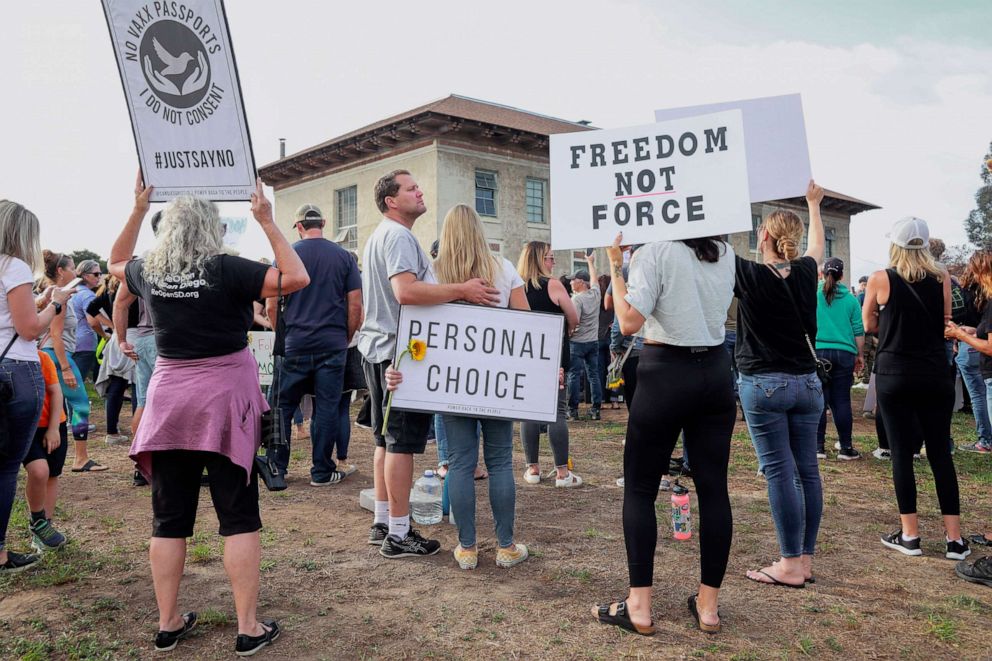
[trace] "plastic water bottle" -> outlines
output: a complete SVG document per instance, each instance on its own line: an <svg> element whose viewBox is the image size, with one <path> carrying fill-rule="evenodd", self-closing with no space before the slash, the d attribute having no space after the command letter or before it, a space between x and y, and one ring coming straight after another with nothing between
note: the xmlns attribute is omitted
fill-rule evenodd
<svg viewBox="0 0 992 661"><path fill-rule="evenodd" d="M677 480L673 488L671 497L672 511L672 521L675 540L687 540L691 538L691 522L689 489L683 486Z"/></svg>
<svg viewBox="0 0 992 661"><path fill-rule="evenodd" d="M424 525L438 524L442 519L442 483L434 474L433 470L426 470L423 476L416 481L411 492L410 504L411 516L416 523Z"/></svg>

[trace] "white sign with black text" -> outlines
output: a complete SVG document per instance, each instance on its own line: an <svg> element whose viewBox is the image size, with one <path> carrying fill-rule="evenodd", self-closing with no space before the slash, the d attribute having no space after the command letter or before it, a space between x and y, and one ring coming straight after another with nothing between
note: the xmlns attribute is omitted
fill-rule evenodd
<svg viewBox="0 0 992 661"><path fill-rule="evenodd" d="M637 127L551 135L550 139L551 203L551 242L554 250L609 246L621 230L626 244L704 237L751 230L751 218L743 127L740 110L736 110Z"/></svg>
<svg viewBox="0 0 992 661"><path fill-rule="evenodd" d="M258 364L259 370L259 379L260 385L271 385L273 381L274 367L274 361L273 350L275 337L275 333L271 331L252 331L248 333L248 346Z"/></svg>
<svg viewBox="0 0 992 661"><path fill-rule="evenodd" d="M233 51L222 0L147 1L143 0L102 0L130 115L145 185L155 186L151 201L167 201L184 193L218 201L249 200L254 188L256 171Z"/></svg>
<svg viewBox="0 0 992 661"><path fill-rule="evenodd" d="M397 358L412 340L422 340L426 345L423 360L416 360L408 354L398 363L404 381L394 393L392 404L394 408L489 418L549 422L556 421L564 316L554 314L459 304L433 306L401 306L397 336Z"/></svg>

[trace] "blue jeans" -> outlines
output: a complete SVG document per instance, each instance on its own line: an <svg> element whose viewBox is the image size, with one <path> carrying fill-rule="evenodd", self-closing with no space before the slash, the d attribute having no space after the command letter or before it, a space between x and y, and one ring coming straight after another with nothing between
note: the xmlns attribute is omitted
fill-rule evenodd
<svg viewBox="0 0 992 661"><path fill-rule="evenodd" d="M454 513L460 546L467 548L476 545L475 500L475 485L474 474L479 458L478 428L481 424L485 462L489 475L489 498L494 520L498 545L503 549L514 543L515 497L515 486L512 471L512 452L513 422L509 420L481 419L470 417L443 415L442 419L447 436L449 468L446 478L451 509Z"/></svg>
<svg viewBox="0 0 992 661"><path fill-rule="evenodd" d="M738 392L738 374L735 356L736 336L737 338L736 330L726 330L725 333L724 347L730 355L731 361L731 371L733 379L733 384L735 395L736 396Z"/></svg>
<svg viewBox="0 0 992 661"><path fill-rule="evenodd" d="M17 477L22 461L27 454L34 437L44 400L45 386L39 362L33 362L5 359L0 364L0 382L11 386L13 393L12 399L2 405L8 437L5 441L6 451L0 450L0 552L5 548L5 538L16 490Z"/></svg>
<svg viewBox="0 0 992 661"><path fill-rule="evenodd" d="M853 418L851 404L851 390L854 380L854 366L856 355L846 351L831 349L817 349L816 353L819 358L828 360L832 365L829 382L824 391L824 406L820 418L817 433L817 447L819 451L824 448L827 420L826 413L829 406L838 433L840 445L844 449L852 449L852 434Z"/></svg>
<svg viewBox="0 0 992 661"><path fill-rule="evenodd" d="M978 442L984 445L992 445L992 425L989 418L988 407L986 400L987 396L986 382L982 378L980 368L980 356L979 352L961 341L956 359L957 367L971 399L978 437Z"/></svg>
<svg viewBox="0 0 992 661"><path fill-rule="evenodd" d="M447 466L449 462L448 459L447 436L441 414L434 414L434 426L438 457L438 466Z"/></svg>
<svg viewBox="0 0 992 661"><path fill-rule="evenodd" d="M780 373L751 375L741 374L739 381L739 394L760 467L766 478L770 505L782 556L787 558L814 553L822 512L822 486L816 458L816 431L823 407L822 384L815 373L800 375Z"/></svg>
<svg viewBox="0 0 992 661"><path fill-rule="evenodd" d="M138 357L135 368L135 389L138 407L144 407L146 402L148 389L151 377L153 373L158 353L154 335L133 336L132 344Z"/></svg>
<svg viewBox="0 0 992 661"><path fill-rule="evenodd" d="M339 448L337 457L342 458L341 434L342 418L341 406L343 381L347 350L342 349L320 354L301 354L282 357L277 368L277 382L272 390L276 397L270 396L270 406L274 406L277 397L287 441L285 446L269 448L267 452L282 472L288 469L290 447L290 429L294 413L306 393L314 394L314 409L310 428L312 451L311 479L315 482L326 482L338 467L332 457L335 447ZM347 448L345 440L344 452L346 456ZM343 414L347 417L347 405Z"/></svg>
<svg viewBox="0 0 992 661"><path fill-rule="evenodd" d="M602 399L602 390L599 380L598 357L599 345L598 341L594 340L590 342L571 342L570 346L571 354L571 361L568 376L568 408L572 411L577 411L581 394L581 375L584 368L585 370L592 401L592 411L600 411Z"/></svg>

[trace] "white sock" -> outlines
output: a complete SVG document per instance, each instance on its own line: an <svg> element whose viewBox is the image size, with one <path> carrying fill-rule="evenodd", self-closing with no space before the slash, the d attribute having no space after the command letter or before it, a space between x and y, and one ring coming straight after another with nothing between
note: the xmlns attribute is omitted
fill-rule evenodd
<svg viewBox="0 0 992 661"><path fill-rule="evenodd" d="M410 529L410 515L399 517L388 516L389 535L390 535L402 540L406 537Z"/></svg>
<svg viewBox="0 0 992 661"><path fill-rule="evenodd" d="M389 517L388 516L389 510L388 501L374 501L374 524L388 524Z"/></svg>
<svg viewBox="0 0 992 661"><path fill-rule="evenodd" d="M952 539L948 538L945 535L945 538L948 543L952 542L956 542L960 544L963 544L963 539L960 537L956 539Z"/></svg>
<svg viewBox="0 0 992 661"><path fill-rule="evenodd" d="M920 536L908 536L904 533L902 533L902 539L905 541L912 541L920 538L918 537Z"/></svg>

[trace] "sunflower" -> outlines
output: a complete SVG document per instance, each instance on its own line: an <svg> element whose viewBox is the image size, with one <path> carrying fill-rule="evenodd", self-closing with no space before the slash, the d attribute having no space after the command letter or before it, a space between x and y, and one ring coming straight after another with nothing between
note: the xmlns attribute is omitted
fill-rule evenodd
<svg viewBox="0 0 992 661"><path fill-rule="evenodd" d="M408 351L412 358L417 361L422 361L426 355L427 345L425 341L418 339L410 339L408 346Z"/></svg>

